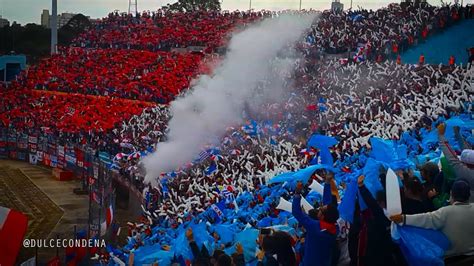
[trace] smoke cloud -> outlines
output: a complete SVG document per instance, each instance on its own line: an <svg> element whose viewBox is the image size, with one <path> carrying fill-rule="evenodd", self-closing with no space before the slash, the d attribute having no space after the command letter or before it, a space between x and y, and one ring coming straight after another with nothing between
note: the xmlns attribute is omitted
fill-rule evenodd
<svg viewBox="0 0 474 266"><path fill-rule="evenodd" d="M196 83L193 89L183 96L178 98L170 104L171 118L166 142L157 143L156 152L144 158L143 162L147 173L144 181L154 183L159 175L163 172L168 172L180 167L196 158L206 144L215 143L223 136L227 127L242 123L245 106L253 106L267 102L277 100L282 91L286 76L294 69L295 59L287 56L282 58L281 54L294 44L311 25L315 15L284 15L276 18L267 19L236 34L231 39L226 57L215 71L212 77L202 76Z"/></svg>

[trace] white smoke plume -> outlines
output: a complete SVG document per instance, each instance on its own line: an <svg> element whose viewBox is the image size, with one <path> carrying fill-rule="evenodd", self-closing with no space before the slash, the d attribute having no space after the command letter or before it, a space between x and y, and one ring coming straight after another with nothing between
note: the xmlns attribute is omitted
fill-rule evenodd
<svg viewBox="0 0 474 266"><path fill-rule="evenodd" d="M227 127L242 123L243 118L242 114L246 105L254 105L277 99L282 86L276 84L285 82L282 73L289 72L294 68L295 59L277 59L279 54L298 40L314 19L314 15L284 15L276 18L267 19L234 35L231 39L226 57L215 71L212 77L204 76L199 79L193 89L185 95L172 102L170 106L172 117L169 123L169 130L166 141L157 144L156 152L144 158L143 162L147 173L145 181L154 183L157 177L163 172L168 172L180 167L196 158L206 144L217 142L225 132ZM261 90L263 80L267 81L267 89Z"/></svg>

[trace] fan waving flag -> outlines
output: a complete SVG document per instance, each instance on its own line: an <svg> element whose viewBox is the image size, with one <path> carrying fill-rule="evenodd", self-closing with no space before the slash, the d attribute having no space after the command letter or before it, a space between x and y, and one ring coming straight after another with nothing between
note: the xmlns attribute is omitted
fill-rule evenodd
<svg viewBox="0 0 474 266"><path fill-rule="evenodd" d="M18 254L22 246L22 242L24 237L27 230L28 222L27 216L22 213L18 211L2 207L0 207L0 265L14 265Z"/></svg>
<svg viewBox="0 0 474 266"><path fill-rule="evenodd" d="M217 166L216 163L212 162L210 166L205 169L205 173L206 175L210 175L217 170Z"/></svg>
<svg viewBox="0 0 474 266"><path fill-rule="evenodd" d="M320 150L319 154L319 158L321 162L321 164L333 165L333 158L329 149L331 147L337 144L338 142L336 138L329 136L314 134L316 135L312 135L307 144L310 147L318 148ZM316 164L318 163L317 159L316 161L311 161L311 164Z"/></svg>
<svg viewBox="0 0 474 266"><path fill-rule="evenodd" d="M199 158L196 160L199 162L204 162L205 160L211 156L211 154L206 151L201 151L203 152L199 153Z"/></svg>
<svg viewBox="0 0 474 266"><path fill-rule="evenodd" d="M213 215L216 222L222 221L221 220L221 219L224 214L223 212L225 208L225 201L219 201L219 202L210 206L211 209L214 213L214 215Z"/></svg>

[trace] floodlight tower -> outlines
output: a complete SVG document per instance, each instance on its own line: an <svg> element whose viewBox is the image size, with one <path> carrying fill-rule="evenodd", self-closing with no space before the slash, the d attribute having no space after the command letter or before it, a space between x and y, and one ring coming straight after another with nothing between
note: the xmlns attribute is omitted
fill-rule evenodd
<svg viewBox="0 0 474 266"><path fill-rule="evenodd" d="M138 0L129 0L129 4L128 13L131 14L134 10L134 15L136 16L138 12L137 3Z"/></svg>
<svg viewBox="0 0 474 266"><path fill-rule="evenodd" d="M51 53L52 55L57 53L57 0L52 0L52 13L50 21L51 31Z"/></svg>

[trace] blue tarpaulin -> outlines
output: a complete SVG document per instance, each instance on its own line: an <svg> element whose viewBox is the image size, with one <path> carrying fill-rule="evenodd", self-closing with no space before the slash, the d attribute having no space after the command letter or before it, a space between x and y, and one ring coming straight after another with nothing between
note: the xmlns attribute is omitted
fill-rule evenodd
<svg viewBox="0 0 474 266"><path fill-rule="evenodd" d="M348 185L341 203L338 207L340 215L340 216L343 220L347 221L352 224L353 223L353 219L355 208L355 203L358 190L358 188L357 179L353 179Z"/></svg>
<svg viewBox="0 0 474 266"><path fill-rule="evenodd" d="M394 146L393 142L389 140L385 140L380 138L375 137L371 137L373 138L370 138L370 144L372 148L372 150L370 154L370 156L378 161L380 161L386 163L390 163L396 160L397 160L397 155Z"/></svg>
<svg viewBox="0 0 474 266"><path fill-rule="evenodd" d="M135 251L134 262L135 265L139 265L148 264L158 263L158 265L170 265L174 255L172 251L166 251L162 250L159 244L148 246L144 246Z"/></svg>
<svg viewBox="0 0 474 266"><path fill-rule="evenodd" d="M235 226L231 225L224 224L220 224L213 227L216 233L219 235L221 243L226 245L227 244L233 243L235 234L236 233Z"/></svg>
<svg viewBox="0 0 474 266"><path fill-rule="evenodd" d="M412 266L439 265L440 266L444 265L443 257L445 252L451 245L448 239L441 231L433 230L410 226L397 226L397 232L400 238L398 242L408 264Z"/></svg>
<svg viewBox="0 0 474 266"><path fill-rule="evenodd" d="M320 149L324 147L327 148L331 147L337 144L338 142L336 138L329 136L328 136L317 134L313 135L312 135L307 144L310 147L312 147Z"/></svg>
<svg viewBox="0 0 474 266"><path fill-rule="evenodd" d="M300 181L304 184L306 184L315 171L321 169L325 169L336 173L336 169L328 165L319 164L317 165L312 165L310 166L295 172L284 173L274 177L267 182L270 184L276 183L291 182L295 182Z"/></svg>
<svg viewBox="0 0 474 266"><path fill-rule="evenodd" d="M338 142L336 138L329 136L328 136L317 134L313 135L312 135L307 144L309 147L313 147L319 149L319 157L321 161L321 164L333 165L333 158L330 152L329 147L331 147L337 144ZM310 163L314 165L314 162Z"/></svg>
<svg viewBox="0 0 474 266"><path fill-rule="evenodd" d="M286 182L291 181L294 174L294 172L287 172L289 173L284 173L276 176L270 179L267 183L269 184L278 183L282 183Z"/></svg>
<svg viewBox="0 0 474 266"><path fill-rule="evenodd" d="M259 230L251 228L243 230L239 233L237 233L235 237L236 243L240 243L243 247L244 251L245 262L249 262L255 259L257 245L256 240L257 239L259 234ZM225 251L228 255L232 255L235 251L235 245L231 247L226 249Z"/></svg>
<svg viewBox="0 0 474 266"><path fill-rule="evenodd" d="M363 175L365 176L364 183L367 188L375 198L377 191L382 190L384 189L379 179L380 171L381 167L383 167L383 164L371 158L369 158L366 163L366 164L363 169Z"/></svg>

